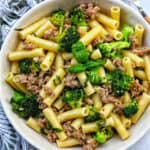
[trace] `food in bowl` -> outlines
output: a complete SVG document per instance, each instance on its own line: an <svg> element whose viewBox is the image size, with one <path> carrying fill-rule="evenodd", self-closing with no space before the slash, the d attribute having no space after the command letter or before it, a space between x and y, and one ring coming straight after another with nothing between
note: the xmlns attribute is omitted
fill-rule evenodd
<svg viewBox="0 0 150 150"><path fill-rule="evenodd" d="M90 149L94 149L99 145L103 144L113 136L115 132L124 140L130 137L128 129L139 120L141 116L150 102L150 97L148 88L150 80L150 67L149 69L150 60L148 54L150 49L142 46L144 28L140 23L134 26L127 24L122 25L120 21L121 13L120 7L116 6L112 6L108 15L104 14L99 6L93 3L83 3L73 8L69 12L61 9L52 12L50 16L42 18L36 22L22 29L17 29L20 40L15 51L9 53L8 58L11 63L11 68L6 80L9 85L14 89L14 94L10 101L13 111L21 117L27 120L27 125L39 133L45 136L51 142L56 142L59 147L69 147L82 145L85 150Z"/></svg>

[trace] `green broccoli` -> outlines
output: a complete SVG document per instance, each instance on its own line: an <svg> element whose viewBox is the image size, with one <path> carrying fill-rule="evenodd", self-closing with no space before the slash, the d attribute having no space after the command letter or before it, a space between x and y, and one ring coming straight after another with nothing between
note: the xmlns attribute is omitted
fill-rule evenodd
<svg viewBox="0 0 150 150"><path fill-rule="evenodd" d="M63 9L59 9L53 12L52 13L50 19L51 22L55 25L59 27L59 34L61 34L63 30L63 27L65 19L65 11Z"/></svg>
<svg viewBox="0 0 150 150"><path fill-rule="evenodd" d="M118 69L116 69L111 72L112 78L112 88L116 96L120 96L124 95L125 91L128 91L131 84L133 80L134 79L125 73L125 72Z"/></svg>
<svg viewBox="0 0 150 150"><path fill-rule="evenodd" d="M123 39L125 41L129 41L130 34L131 35L135 34L134 33L134 29L133 26L126 24L125 24L122 29Z"/></svg>
<svg viewBox="0 0 150 150"><path fill-rule="evenodd" d="M89 53L87 49L82 42L80 42L80 41L72 45L72 53L76 59L79 63L86 63L88 61L89 57Z"/></svg>
<svg viewBox="0 0 150 150"><path fill-rule="evenodd" d="M70 27L64 31L63 30L62 34L60 34L56 37L56 41L60 44L60 50L64 50L70 52L71 50L72 45L78 41L80 37L78 31L77 33L77 29L73 26L71 27Z"/></svg>
<svg viewBox="0 0 150 150"><path fill-rule="evenodd" d="M99 75L99 69L98 68L95 68L91 69L91 70L87 72L88 78L88 79L92 84L96 84L96 85L101 83L101 79Z"/></svg>
<svg viewBox="0 0 150 150"><path fill-rule="evenodd" d="M125 106L122 110L123 113L125 117L130 118L130 117L138 112L138 105L136 99L132 99L131 103L127 106Z"/></svg>
<svg viewBox="0 0 150 150"><path fill-rule="evenodd" d="M85 68L84 64L77 64L73 66L68 68L68 71L71 73L75 73L84 72L86 70L86 66Z"/></svg>
<svg viewBox="0 0 150 150"><path fill-rule="evenodd" d="M94 135L95 140L99 143L102 144L104 143L113 136L114 133L111 127L107 126L105 127L104 127L97 131Z"/></svg>
<svg viewBox="0 0 150 150"><path fill-rule="evenodd" d="M26 58L26 59L21 60L19 63L20 72L23 73L38 72L42 71L41 70L40 65L37 61L36 63L33 59Z"/></svg>
<svg viewBox="0 0 150 150"><path fill-rule="evenodd" d="M103 132L97 131L94 135L94 137L97 142L101 144L105 143L107 139L107 135Z"/></svg>
<svg viewBox="0 0 150 150"><path fill-rule="evenodd" d="M125 92L126 91L130 90L129 89L129 87L131 83L133 80L133 78L129 76L123 71L116 69L117 70L113 70L111 74L112 76L112 87L114 92L116 96L122 96Z"/></svg>
<svg viewBox="0 0 150 150"><path fill-rule="evenodd" d="M37 100L37 97L34 95L25 95L16 91L14 91L14 93L13 97L12 97L10 102L12 106L12 110L21 117L27 119L29 118L27 117L33 116L31 117L36 117L39 113L40 112Z"/></svg>
<svg viewBox="0 0 150 150"><path fill-rule="evenodd" d="M95 68L99 66L103 66L104 65L104 61L100 59L95 61L89 60L87 63L81 64L80 63L68 68L68 71L71 73L77 73L81 72Z"/></svg>
<svg viewBox="0 0 150 150"><path fill-rule="evenodd" d="M115 41L117 42L105 43L101 43L96 46L100 49L100 50L103 56L103 57L112 58L118 58L116 57L120 58L121 56L121 51L119 50L126 49L130 48L131 44L131 43L124 41Z"/></svg>
<svg viewBox="0 0 150 150"><path fill-rule="evenodd" d="M89 106L89 111L90 109L89 114L89 115L84 118L85 122L92 122L96 121L100 119L99 111L94 107L93 106Z"/></svg>
<svg viewBox="0 0 150 150"><path fill-rule="evenodd" d="M63 101L73 108L76 108L81 107L82 103L82 102L84 95L83 89L66 89L63 95Z"/></svg>
<svg viewBox="0 0 150 150"><path fill-rule="evenodd" d="M99 59L98 59L94 61L92 60L90 60L86 63L85 64L86 70L88 70L101 66L103 66L105 62L103 61L105 60Z"/></svg>
<svg viewBox="0 0 150 150"><path fill-rule="evenodd" d="M83 26L87 26L87 23L85 15L82 9L78 8L73 8L75 9L71 10L70 15L69 13L70 20L73 26L74 24L76 27Z"/></svg>

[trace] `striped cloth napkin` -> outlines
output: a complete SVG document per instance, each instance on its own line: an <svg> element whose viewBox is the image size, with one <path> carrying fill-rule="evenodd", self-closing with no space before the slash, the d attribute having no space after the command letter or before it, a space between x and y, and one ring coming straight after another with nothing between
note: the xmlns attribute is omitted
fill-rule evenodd
<svg viewBox="0 0 150 150"><path fill-rule="evenodd" d="M0 49L2 44L2 43L4 40L10 29L15 22L27 11L38 3L42 1L43 0L0 0ZM0 149L3 150L35 150L37 149L32 146L16 132L12 126L9 122L3 111L1 104L0 105ZM129 0L122 0L124 1L131 5L131 4L127 2ZM136 148L132 148L129 150L137 150ZM132 7L134 7L133 5ZM144 150L143 148L142 150Z"/></svg>

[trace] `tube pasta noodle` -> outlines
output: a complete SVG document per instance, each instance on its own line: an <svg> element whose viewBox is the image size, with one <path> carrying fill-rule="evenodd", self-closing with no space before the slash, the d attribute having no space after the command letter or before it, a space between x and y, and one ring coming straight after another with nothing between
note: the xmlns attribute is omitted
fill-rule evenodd
<svg viewBox="0 0 150 150"><path fill-rule="evenodd" d="M64 88L64 82L63 82L60 84L54 89L52 94L50 95L52 96L49 96L44 99L44 103L48 105L49 106L53 104L55 100L59 97L62 92Z"/></svg>
<svg viewBox="0 0 150 150"><path fill-rule="evenodd" d="M147 80L143 80L143 82L142 83L144 92L148 93L149 92L149 88L150 86L148 81Z"/></svg>
<svg viewBox="0 0 150 150"><path fill-rule="evenodd" d="M93 51L91 55L91 59L96 60L102 57L102 56L99 49L97 49Z"/></svg>
<svg viewBox="0 0 150 150"><path fill-rule="evenodd" d="M55 63L55 67L57 71L59 68L64 68L64 60L62 56L61 55L57 55L56 58Z"/></svg>
<svg viewBox="0 0 150 150"><path fill-rule="evenodd" d="M84 72L77 74L77 76L82 86L84 86L84 90L85 92L88 96L93 94L95 91L94 87L93 87L89 81L85 81L87 80L87 76L86 76L85 72Z"/></svg>
<svg viewBox="0 0 150 150"><path fill-rule="evenodd" d="M71 60L73 57L72 53L69 53L66 52L62 53L62 56L64 60Z"/></svg>
<svg viewBox="0 0 150 150"><path fill-rule="evenodd" d="M72 58L71 61L71 66L73 66L77 64L78 63L76 59L74 58Z"/></svg>
<svg viewBox="0 0 150 150"><path fill-rule="evenodd" d="M42 26L35 32L36 36L41 37L43 36L44 32L50 28L54 28L53 24L48 20L47 20L43 26Z"/></svg>
<svg viewBox="0 0 150 150"><path fill-rule="evenodd" d="M99 26L101 29L101 33L99 35L103 38L104 38L109 34L107 30L100 24L98 24L100 23L95 20L93 20L89 22L89 24L91 28L96 28L94 27Z"/></svg>
<svg viewBox="0 0 150 150"><path fill-rule="evenodd" d="M80 40L82 42L83 42L84 45L89 45L101 32L101 27L99 26L97 26L95 27L85 34Z"/></svg>
<svg viewBox="0 0 150 150"><path fill-rule="evenodd" d="M110 117L106 119L106 124L107 126L114 127L114 121L112 117Z"/></svg>
<svg viewBox="0 0 150 150"><path fill-rule="evenodd" d="M128 129L129 128L130 128L132 123L131 120L132 119L127 118L122 115L120 118L121 121L124 127Z"/></svg>
<svg viewBox="0 0 150 150"><path fill-rule="evenodd" d="M107 59L105 64L104 65L105 68L110 71L114 70L116 67L115 66L110 59Z"/></svg>
<svg viewBox="0 0 150 150"><path fill-rule="evenodd" d="M120 7L116 6L112 6L111 9L111 17L115 20L117 20L120 24Z"/></svg>
<svg viewBox="0 0 150 150"><path fill-rule="evenodd" d="M131 118L132 123L134 123L134 124L139 120L146 108L150 103L150 96L148 94L144 93L143 94L138 104L139 109L137 113L133 116Z"/></svg>
<svg viewBox="0 0 150 150"><path fill-rule="evenodd" d="M12 79L18 90L23 92L24 93L28 93L28 91L24 85L24 84L18 82L18 75L16 75L12 78L14 79Z"/></svg>
<svg viewBox="0 0 150 150"><path fill-rule="evenodd" d="M119 21L113 19L101 13L98 13L96 16L97 20L101 23L111 28L116 29L119 27Z"/></svg>
<svg viewBox="0 0 150 150"><path fill-rule="evenodd" d="M56 128L64 130L63 129L61 125L58 120L56 115L53 111L52 108L49 107L49 108L44 109L43 111L44 115L48 120L51 124L53 128ZM58 137L60 141L65 141L63 140L67 139L67 136L64 131L60 131L61 132L57 132L56 134Z"/></svg>
<svg viewBox="0 0 150 150"><path fill-rule="evenodd" d="M104 67L99 67L99 75L101 78L103 83L107 82L106 81L106 75Z"/></svg>
<svg viewBox="0 0 150 150"><path fill-rule="evenodd" d="M88 133L92 133L98 130L98 126L96 122L91 122L93 123L89 123L83 124L81 128L82 128L82 132L87 134Z"/></svg>
<svg viewBox="0 0 150 150"><path fill-rule="evenodd" d="M130 58L126 57L124 57L122 63L123 61L123 64L127 74L132 77L134 76L133 70Z"/></svg>
<svg viewBox="0 0 150 150"><path fill-rule="evenodd" d="M110 34L111 36L112 34L112 37L116 40L121 40L123 37L122 33L118 30L116 29L112 29L108 27L106 28L107 30Z"/></svg>
<svg viewBox="0 0 150 150"><path fill-rule="evenodd" d="M85 86L87 78L86 74L83 72L82 73L78 73L77 76L79 80L83 87L84 86Z"/></svg>
<svg viewBox="0 0 150 150"><path fill-rule="evenodd" d="M68 120L79 118L87 116L89 112L89 109L85 107L81 107L83 108L78 108L71 110L65 112L60 114L57 116L59 121L60 122L64 122Z"/></svg>
<svg viewBox="0 0 150 150"><path fill-rule="evenodd" d="M68 138L67 140L63 141L57 140L56 143L57 141L57 146L60 148L70 147L80 145L81 144L77 139L73 138Z"/></svg>
<svg viewBox="0 0 150 150"><path fill-rule="evenodd" d="M92 53L93 49L93 47L90 43L87 47L88 52Z"/></svg>
<svg viewBox="0 0 150 150"><path fill-rule="evenodd" d="M45 18L42 19L38 21L33 24L32 24L21 31L19 33L21 39L25 39L27 36L28 35L35 32L36 30L46 23L47 19Z"/></svg>
<svg viewBox="0 0 150 150"><path fill-rule="evenodd" d="M80 26L79 28L78 26L78 31L81 37L85 35L87 33L88 29L88 27L86 26Z"/></svg>
<svg viewBox="0 0 150 150"><path fill-rule="evenodd" d="M27 36L27 41L29 41L33 43L39 47L44 48L42 49L48 50L52 52L58 52L59 46L58 44L52 41L47 40L40 38L30 35Z"/></svg>
<svg viewBox="0 0 150 150"><path fill-rule="evenodd" d="M114 113L111 114L111 115L114 121L114 127L120 136L123 140L127 139L129 137L129 133L126 129L121 122L121 121L118 115Z"/></svg>
<svg viewBox="0 0 150 150"><path fill-rule="evenodd" d="M150 56L147 51L147 47L143 52L144 34L144 26L137 22L135 25L127 25L131 22L122 22L124 16L122 16L120 6L112 6L109 8L110 12L110 16L99 10L99 6L94 3L85 4L91 6L97 10L94 15L90 14L86 14L79 10L82 6L71 9L71 11L58 9L48 16L46 16L26 27L18 31L18 38L14 45L14 49L11 49L7 56L10 65L8 73L5 80L13 90L13 95L11 96L10 103L14 112L21 118L27 119L26 124L31 128L48 139L49 141L57 136L55 142L59 148L64 148L76 146L87 146L84 144L92 144L91 141L101 144L103 140L103 133L111 136L111 130L115 129L122 140L126 140L130 135L128 130L133 124L137 123L140 118L150 103ZM80 136L88 141L85 143L79 140ZM139 54L134 49L134 45L138 46ZM45 39L46 34L51 34L49 39ZM4 73L8 70L3 68ZM131 33L134 28L134 35ZM110 139L106 137L106 142ZM135 41L134 36L137 41Z"/></svg>
<svg viewBox="0 0 150 150"><path fill-rule="evenodd" d="M30 117L26 122L27 125L31 128L35 130L35 131L40 133L41 129L37 122L34 118Z"/></svg>
<svg viewBox="0 0 150 150"><path fill-rule="evenodd" d="M44 56L44 52L42 48L37 48L31 51L23 51L13 52L9 53L8 58L10 61L16 61L21 60L25 58L32 58L42 56Z"/></svg>
<svg viewBox="0 0 150 150"><path fill-rule="evenodd" d="M66 73L65 72L62 68L60 68L57 70L56 71L53 75L48 81L45 86L50 89L52 90L56 87L56 83L55 85L54 80L60 80L58 82L62 80L64 77ZM40 96L43 98L47 97L46 96L46 93L44 89L43 88L40 92Z"/></svg>
<svg viewBox="0 0 150 150"><path fill-rule="evenodd" d="M144 56L144 67L146 76L150 84L150 60L149 56Z"/></svg>
<svg viewBox="0 0 150 150"><path fill-rule="evenodd" d="M130 52L131 51L125 51L124 49L123 54L124 56L129 57L134 63L135 61L136 66L139 67L144 65L144 60L140 57L135 54Z"/></svg>
<svg viewBox="0 0 150 150"><path fill-rule="evenodd" d="M55 54L52 52L48 52L41 64L41 69L45 71L49 70L55 58Z"/></svg>
<svg viewBox="0 0 150 150"><path fill-rule="evenodd" d="M61 97L57 100L56 101L54 104L54 105L59 111L65 104L62 99L62 97Z"/></svg>
<svg viewBox="0 0 150 150"><path fill-rule="evenodd" d="M139 24L136 24L135 27L135 35L136 35L138 39L138 43L141 47L143 39L144 29L143 25Z"/></svg>
<svg viewBox="0 0 150 150"><path fill-rule="evenodd" d="M24 50L23 44L22 40L21 43L20 41L17 47L16 51L20 51Z"/></svg>
<svg viewBox="0 0 150 150"><path fill-rule="evenodd" d="M27 89L25 88L23 84L16 82L16 79L17 77L13 75L14 74L10 72L6 78L6 81L10 86L18 91L25 93L28 93Z"/></svg>
<svg viewBox="0 0 150 150"><path fill-rule="evenodd" d="M86 87L85 85L84 90L87 95L88 96L93 95L91 94L95 93L95 90L91 83L88 81L87 80Z"/></svg>
<svg viewBox="0 0 150 150"><path fill-rule="evenodd" d="M100 110L101 106L102 108L102 103L100 97L98 93L96 93L92 95L92 99L94 102L94 107L99 110Z"/></svg>
<svg viewBox="0 0 150 150"><path fill-rule="evenodd" d="M126 91L123 97L123 103L125 104L129 104L131 101L130 94L127 92Z"/></svg>
<svg viewBox="0 0 150 150"><path fill-rule="evenodd" d="M105 118L107 118L111 113L114 107L114 104L108 103L110 104L105 104L100 110L100 117Z"/></svg>
<svg viewBox="0 0 150 150"><path fill-rule="evenodd" d="M144 71L142 70L134 70L134 75L138 78L142 80L146 80L146 76Z"/></svg>
<svg viewBox="0 0 150 150"><path fill-rule="evenodd" d="M77 130L79 129L84 122L83 118L79 118L75 119L72 123L71 126Z"/></svg>
<svg viewBox="0 0 150 150"><path fill-rule="evenodd" d="M19 66L18 62L12 62L11 67L11 69L10 69L13 74L14 72L14 74L19 72Z"/></svg>

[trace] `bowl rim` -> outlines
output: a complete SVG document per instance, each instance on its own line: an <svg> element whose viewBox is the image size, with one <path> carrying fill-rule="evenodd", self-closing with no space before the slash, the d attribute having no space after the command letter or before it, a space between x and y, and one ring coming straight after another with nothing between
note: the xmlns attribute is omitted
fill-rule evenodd
<svg viewBox="0 0 150 150"><path fill-rule="evenodd" d="M28 11L20 18L19 18L10 30L2 45L0 52L0 66L3 66L2 65L2 59L4 50L8 42L8 40L11 34L15 28L20 23L26 18L30 16L30 14L44 6L48 3L52 3L58 1L58 2L62 0L45 0L47 1L43 1L33 7ZM4 100L2 95L3 91L1 85L0 86L0 100L2 108L6 116L10 123L17 132L18 133L29 143L33 146L41 150L42 150L42 146L38 145L37 142L28 136L26 136L25 132L17 127L18 126L16 122L14 120L9 113L7 109L5 109L6 105L5 100ZM126 3L120 0L109 0L107 1L112 2L118 4L122 6L126 9L129 10L136 16L142 20L143 20L142 25L143 23L150 32L150 29L148 25L144 19L138 11L133 9L133 8ZM145 133L150 129L150 125L148 126L142 131L144 132L140 132L136 138L132 139L129 143L124 145L125 146L117 149L119 150L125 150L132 146L133 145L144 136ZM2 68L0 67L0 84L2 83L1 72L2 72Z"/></svg>

